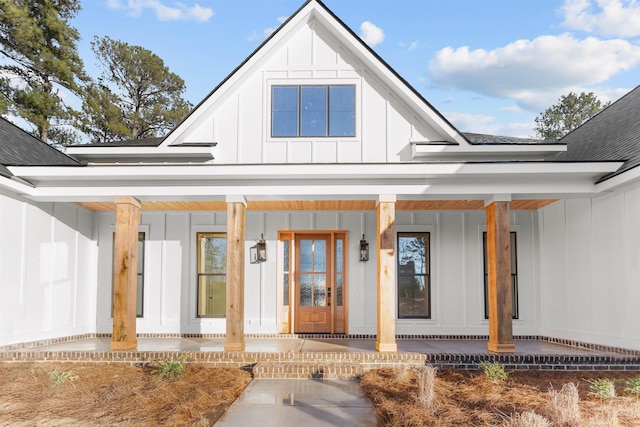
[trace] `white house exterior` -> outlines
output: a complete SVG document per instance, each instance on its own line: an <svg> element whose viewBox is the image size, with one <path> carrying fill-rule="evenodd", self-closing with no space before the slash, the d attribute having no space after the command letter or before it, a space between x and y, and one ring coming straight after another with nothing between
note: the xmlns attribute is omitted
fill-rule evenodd
<svg viewBox="0 0 640 427"><path fill-rule="evenodd" d="M477 142L480 137L458 131L318 0L309 0L204 100L164 139L69 147L69 159L38 163L20 153L0 163L0 346L91 334L112 334L112 349L136 348L136 334L200 335L225 334L227 351L244 349L244 334L318 333L376 336L378 351L395 351L395 336L488 336L489 351L513 352L513 336L538 336L640 351L640 183L636 167L623 170L629 159L624 153L602 158L572 157L572 142L545 144L526 140ZM614 105L591 121L600 129L611 125L602 116L634 112L624 144L640 146L640 88L623 98L625 110ZM5 122L0 147L16 146L22 136ZM252 264L255 246L264 238L266 261ZM369 244L369 260L360 261L361 239ZM592 145L608 143L606 131Z"/></svg>

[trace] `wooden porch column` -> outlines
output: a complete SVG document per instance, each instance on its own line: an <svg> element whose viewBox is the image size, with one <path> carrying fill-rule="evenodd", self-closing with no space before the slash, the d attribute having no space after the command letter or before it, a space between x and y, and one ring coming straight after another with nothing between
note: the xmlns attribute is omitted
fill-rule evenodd
<svg viewBox="0 0 640 427"><path fill-rule="evenodd" d="M138 241L138 234L140 219L140 202L131 196L115 196L116 214L115 239L115 252L113 278L113 327L112 340L110 346L111 350L128 350L137 348L136 323L137 273Z"/></svg>
<svg viewBox="0 0 640 427"><path fill-rule="evenodd" d="M246 201L243 196L227 198L227 275L226 298L226 336L224 346L224 351L244 351L245 347L244 330L244 288L245 220Z"/></svg>
<svg viewBox="0 0 640 427"><path fill-rule="evenodd" d="M510 238L509 213L509 197L494 197L486 203L488 279L489 338L488 347L489 352L504 353L515 352L512 329L512 296Z"/></svg>
<svg viewBox="0 0 640 427"><path fill-rule="evenodd" d="M396 195L380 195L377 207L377 260L377 295L378 301L376 350L380 352L397 352L397 346L395 336L395 327L396 315L395 304L396 298L395 294L396 284L396 254L395 209Z"/></svg>

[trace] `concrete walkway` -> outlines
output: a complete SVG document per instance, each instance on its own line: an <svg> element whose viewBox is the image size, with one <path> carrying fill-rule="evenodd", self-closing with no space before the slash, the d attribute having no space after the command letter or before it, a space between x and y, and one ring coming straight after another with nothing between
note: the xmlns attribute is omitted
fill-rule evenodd
<svg viewBox="0 0 640 427"><path fill-rule="evenodd" d="M214 425L218 427L227 427L240 426L244 427L317 426L377 426L377 421L371 401L362 394L357 380L317 379L254 379L241 395Z"/></svg>

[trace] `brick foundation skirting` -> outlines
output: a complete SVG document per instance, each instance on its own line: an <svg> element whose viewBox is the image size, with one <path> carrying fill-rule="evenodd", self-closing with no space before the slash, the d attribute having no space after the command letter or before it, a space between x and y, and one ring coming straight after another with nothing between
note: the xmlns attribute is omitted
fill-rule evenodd
<svg viewBox="0 0 640 427"><path fill-rule="evenodd" d="M609 355L565 355L429 353L327 352L189 352L165 351L42 351L38 347L98 337L110 337L110 334L85 334L75 336L14 345L0 348L0 361L17 362L33 362L122 363L137 364L169 359L185 358L189 363L203 363L223 367L238 367L250 370L259 378L346 378L356 376L367 370L384 367L415 366L429 365L440 368L478 370L482 361L491 361L501 364L508 370L534 369L547 370L609 370L640 371L640 351L629 350L538 336L515 336L515 340L537 340L613 354ZM281 335L247 334L245 338L340 339L376 339L375 335ZM471 339L486 340L487 336L431 335L398 335L397 340L467 340ZM139 334L138 338L223 338L225 334Z"/></svg>

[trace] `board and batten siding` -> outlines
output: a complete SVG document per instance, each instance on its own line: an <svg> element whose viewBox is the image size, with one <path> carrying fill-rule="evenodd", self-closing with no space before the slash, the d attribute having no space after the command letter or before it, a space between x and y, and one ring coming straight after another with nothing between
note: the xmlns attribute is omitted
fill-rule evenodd
<svg viewBox="0 0 640 427"><path fill-rule="evenodd" d="M282 230L342 230L348 232L348 322L350 334L376 334L376 260L374 250L368 262L359 262L359 240L364 233L371 248L375 248L376 211L355 212L351 211L246 211L245 271L245 333L277 333L277 231ZM418 212L398 211L396 215L396 231L431 231L432 320L397 319L396 334L488 334L488 322L484 318L482 232L486 229L484 211L424 211ZM195 238L198 231L226 232L226 211L156 212L142 212L140 230L146 232L145 259L144 317L137 320L138 333L225 333L225 318L196 318L196 261ZM516 211L511 213L512 229L518 233L518 258L520 305L520 319L514 321L514 334L537 334L539 325L537 284L538 252L537 248L538 220L536 211ZM98 270L98 332L107 333L111 331L110 303L111 295L112 241L114 214L96 213L100 254ZM249 248L257 243L262 232L267 243L267 263L249 264Z"/></svg>
<svg viewBox="0 0 640 427"><path fill-rule="evenodd" d="M443 139L404 103L392 95L391 90L356 60L320 26L305 25L293 39L285 40L264 59L221 93L217 102L204 112L184 136L183 143L216 142L214 162L222 164L286 163L364 163L412 161L410 140L439 140ZM345 84L354 85L356 90L356 136L344 138L327 137L275 138L270 137L271 86L275 84Z"/></svg>
<svg viewBox="0 0 640 427"><path fill-rule="evenodd" d="M34 204L0 195L0 306L0 346L71 336L95 332L97 247L93 235L93 213L75 205L66 203L42 203Z"/></svg>
<svg viewBox="0 0 640 427"><path fill-rule="evenodd" d="M640 185L636 184L613 193L590 199L571 199L560 201L542 209L539 215L541 235L541 335L622 348L640 350L640 225Z"/></svg>

